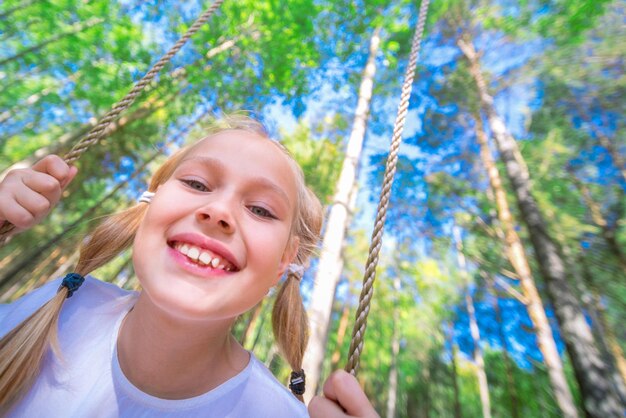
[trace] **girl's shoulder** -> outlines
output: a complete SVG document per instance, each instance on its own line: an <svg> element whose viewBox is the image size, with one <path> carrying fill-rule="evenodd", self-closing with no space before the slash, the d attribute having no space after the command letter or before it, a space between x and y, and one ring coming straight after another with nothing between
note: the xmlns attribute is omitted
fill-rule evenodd
<svg viewBox="0 0 626 418"><path fill-rule="evenodd" d="M62 311L62 316L75 314L85 310L92 312L121 312L134 303L138 293L121 289L113 284L100 281L90 276L86 276L83 285L75 292L73 296L65 301ZM58 278L47 283L23 296L19 299L8 304L0 304L0 336L3 336L42 306L53 298L62 282L62 278Z"/></svg>

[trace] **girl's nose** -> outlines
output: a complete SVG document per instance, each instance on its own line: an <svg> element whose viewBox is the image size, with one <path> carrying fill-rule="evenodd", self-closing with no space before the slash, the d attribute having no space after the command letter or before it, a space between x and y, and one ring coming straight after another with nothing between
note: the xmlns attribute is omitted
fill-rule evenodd
<svg viewBox="0 0 626 418"><path fill-rule="evenodd" d="M234 232L235 223L230 210L228 209L226 205L218 202L211 202L211 203L203 206L196 211L196 218L201 224L208 225L212 227L216 227L223 232L228 233Z"/></svg>

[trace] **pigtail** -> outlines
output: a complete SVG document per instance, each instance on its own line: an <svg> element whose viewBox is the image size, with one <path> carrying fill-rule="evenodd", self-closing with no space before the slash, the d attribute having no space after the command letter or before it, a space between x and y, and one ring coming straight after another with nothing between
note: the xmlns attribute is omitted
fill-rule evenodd
<svg viewBox="0 0 626 418"><path fill-rule="evenodd" d="M292 391L301 401L304 391L304 374L302 370L302 361L308 341L308 322L299 287L301 274L290 271L285 281L281 287L275 301L272 314L272 325L274 336L281 351L293 371L291 386ZM294 380L294 374L301 375L302 381Z"/></svg>
<svg viewBox="0 0 626 418"><path fill-rule="evenodd" d="M292 369L289 388L302 402L305 389L305 372L302 368L302 363L308 340L309 329L307 315L303 303L300 291L300 284L304 269L316 248L322 224L323 212L321 204L313 192L305 186L301 170L296 166L302 182L299 189L297 213L293 228L293 235L299 238L298 250L293 263L289 267L287 277L276 298L272 314L272 323L274 335L280 349Z"/></svg>
<svg viewBox="0 0 626 418"><path fill-rule="evenodd" d="M0 340L0 414L4 413L31 386L39 372L39 366L50 341L56 349L58 345L56 333L59 312L64 301L67 296L67 288L62 288L53 298Z"/></svg>
<svg viewBox="0 0 626 418"><path fill-rule="evenodd" d="M64 302L70 292L67 287L61 286L54 297L0 340L0 416L4 413L28 391L39 373L43 358L50 346L56 356L60 355L57 333L59 315ZM147 204L140 203L130 208L107 217L81 245L79 259L75 271L79 276L84 276L110 261L131 246L136 232L148 208ZM186 150L181 150L165 162L153 176L149 190L154 191L171 176L181 158L185 155Z"/></svg>
<svg viewBox="0 0 626 418"><path fill-rule="evenodd" d="M0 340L0 412L5 411L31 387L39 372L44 355L49 346L56 355L60 356L57 333L59 316L63 303L67 299L69 292L67 287L61 286L55 296ZM148 206L141 204L107 218L93 233L81 247L79 260L75 272L82 276L86 275L109 261L130 246L136 231Z"/></svg>

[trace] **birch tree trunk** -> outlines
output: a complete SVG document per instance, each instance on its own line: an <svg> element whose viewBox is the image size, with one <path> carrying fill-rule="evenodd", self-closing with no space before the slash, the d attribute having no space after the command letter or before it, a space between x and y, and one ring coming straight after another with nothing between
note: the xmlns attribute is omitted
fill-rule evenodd
<svg viewBox="0 0 626 418"><path fill-rule="evenodd" d="M505 235L504 238L507 257L519 278L525 301L527 311L536 331L537 343L545 362L554 397L563 417L572 418L577 418L578 414L573 396L568 385L561 360L540 295L535 284L525 251L520 238L516 231L515 226L499 171L492 156L487 140L480 114L474 115L476 126L476 135L480 148L480 156L484 167L488 174L490 185L494 195L498 218Z"/></svg>
<svg viewBox="0 0 626 418"><path fill-rule="evenodd" d="M488 384L482 352L480 345L480 333L477 322L475 312L475 308L469 286L469 277L465 257L463 253L463 247L459 227L454 227L453 232L457 255L457 260L465 291L465 296L466 308L468 312L470 331L474 347L473 350L473 357L476 367L476 371L479 388L483 418L491 418L490 400Z"/></svg>
<svg viewBox="0 0 626 418"><path fill-rule="evenodd" d="M376 66L375 59L379 48L380 38L380 28L376 28L370 40L369 54L362 78L352 130L347 145L346 155L343 162L335 196L326 222L321 253L309 310L310 335L309 344L303 360L303 367L307 375L307 389L305 395L306 404L315 395L320 377L335 291L343 268L342 248L348 224L350 206L356 191L357 170L363 144L369 112Z"/></svg>
<svg viewBox="0 0 626 418"><path fill-rule="evenodd" d="M571 359L584 402L584 408L587 415L594 418L613 418L622 417L624 408L617 395L613 392L606 365L594 340L592 332L585 318L579 302L567 281L564 262L553 239L549 234L546 224L535 200L531 193L529 173L516 142L497 113L483 77L478 57L469 35L465 34L457 43L470 65L470 72L474 79L479 95L482 107L488 118L490 127L515 194L522 218L527 227L537 260L546 282L547 291L555 311L567 349Z"/></svg>

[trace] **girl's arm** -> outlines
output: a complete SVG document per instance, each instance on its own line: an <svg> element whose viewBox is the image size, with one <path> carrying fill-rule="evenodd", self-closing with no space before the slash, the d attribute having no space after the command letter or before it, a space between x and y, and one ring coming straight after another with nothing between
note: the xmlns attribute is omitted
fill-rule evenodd
<svg viewBox="0 0 626 418"><path fill-rule="evenodd" d="M21 230L25 230L40 222L58 202L64 189L76 175L77 169L66 164L63 159L55 155L48 155L30 168L9 171L5 177L0 183L0 226L5 220L11 223Z"/></svg>
<svg viewBox="0 0 626 418"><path fill-rule="evenodd" d="M379 416L360 387L355 377L341 369L332 373L325 383L323 388L324 396L317 396L313 398L309 404L308 408L311 418L379 418Z"/></svg>

